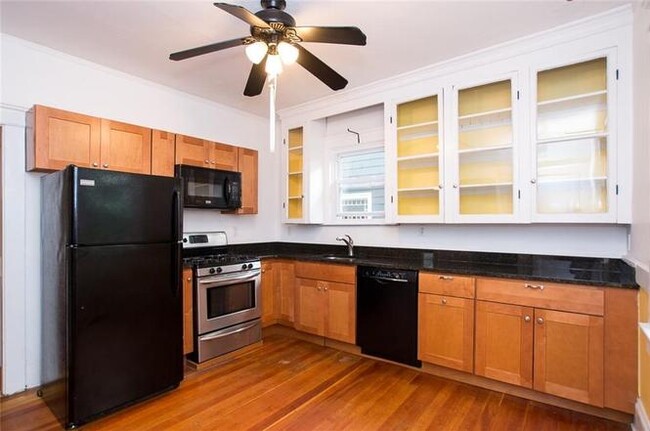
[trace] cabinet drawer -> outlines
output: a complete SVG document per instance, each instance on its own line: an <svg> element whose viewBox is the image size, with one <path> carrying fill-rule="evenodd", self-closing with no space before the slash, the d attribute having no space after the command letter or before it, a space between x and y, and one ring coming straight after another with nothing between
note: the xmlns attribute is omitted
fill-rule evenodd
<svg viewBox="0 0 650 431"><path fill-rule="evenodd" d="M420 272L419 277L419 292L424 293L428 293L466 298L475 298L475 278L451 275L432 273Z"/></svg>
<svg viewBox="0 0 650 431"><path fill-rule="evenodd" d="M476 299L540 308L582 313L602 316L604 312L604 288L576 285L570 285L536 281L494 279L488 278L478 278L476 282Z"/></svg>
<svg viewBox="0 0 650 431"><path fill-rule="evenodd" d="M354 284L356 283L356 267L352 266L332 264L298 262L295 266L295 273L296 277L338 282Z"/></svg>

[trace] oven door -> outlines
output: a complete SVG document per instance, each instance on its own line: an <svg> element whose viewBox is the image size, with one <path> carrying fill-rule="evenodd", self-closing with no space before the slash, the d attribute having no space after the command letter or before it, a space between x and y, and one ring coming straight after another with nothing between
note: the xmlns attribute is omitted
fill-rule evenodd
<svg viewBox="0 0 650 431"><path fill-rule="evenodd" d="M230 326L261 317L260 290L261 271L257 269L240 273L229 274L198 278L197 283L198 323L198 336Z"/></svg>

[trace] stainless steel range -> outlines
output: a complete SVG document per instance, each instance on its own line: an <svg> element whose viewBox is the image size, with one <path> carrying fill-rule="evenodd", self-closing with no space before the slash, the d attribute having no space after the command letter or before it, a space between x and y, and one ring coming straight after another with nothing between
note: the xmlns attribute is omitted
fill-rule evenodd
<svg viewBox="0 0 650 431"><path fill-rule="evenodd" d="M261 314L260 293L261 265L258 257L227 253L227 238L225 232L198 232L183 234L183 250L184 264L192 266L194 278L194 303L195 349L191 359L199 363L261 340Z"/></svg>

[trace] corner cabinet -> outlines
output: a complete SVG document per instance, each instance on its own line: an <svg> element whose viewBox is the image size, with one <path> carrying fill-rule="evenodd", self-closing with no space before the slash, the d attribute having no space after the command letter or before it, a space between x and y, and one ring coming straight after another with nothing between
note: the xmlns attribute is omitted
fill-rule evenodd
<svg viewBox="0 0 650 431"><path fill-rule="evenodd" d="M304 154L303 150L304 130L303 126L287 130L284 140L287 151L287 179L287 185L285 206L286 216L286 220L290 222L299 222L303 220L305 212L304 179L303 171L304 163Z"/></svg>
<svg viewBox="0 0 650 431"><path fill-rule="evenodd" d="M616 70L613 52L579 62L538 68L535 72L535 92L533 98L534 125L531 130L532 162L534 173L531 178L533 209L532 220L538 222L558 221L563 222L616 222L616 174L615 170L616 106Z"/></svg>

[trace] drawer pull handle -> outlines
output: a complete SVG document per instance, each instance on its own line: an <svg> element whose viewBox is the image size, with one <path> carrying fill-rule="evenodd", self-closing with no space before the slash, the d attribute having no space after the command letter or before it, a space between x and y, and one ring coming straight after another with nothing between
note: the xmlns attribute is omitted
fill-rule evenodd
<svg viewBox="0 0 650 431"><path fill-rule="evenodd" d="M447 299L445 298L443 298L442 301L441 301L443 305L446 305L447 303Z"/></svg>
<svg viewBox="0 0 650 431"><path fill-rule="evenodd" d="M524 286L527 288L539 290L544 290L544 285L525 284Z"/></svg>
<svg viewBox="0 0 650 431"><path fill-rule="evenodd" d="M531 321L531 317L527 315L525 317L524 315L524 320L525 322L529 322Z"/></svg>
<svg viewBox="0 0 650 431"><path fill-rule="evenodd" d="M450 276L441 276L443 275L439 276L439 279L442 280L450 281L453 280L454 277Z"/></svg>
<svg viewBox="0 0 650 431"><path fill-rule="evenodd" d="M542 317L538 317L537 319L537 323L541 325L542 324L544 323L544 319Z"/></svg>

